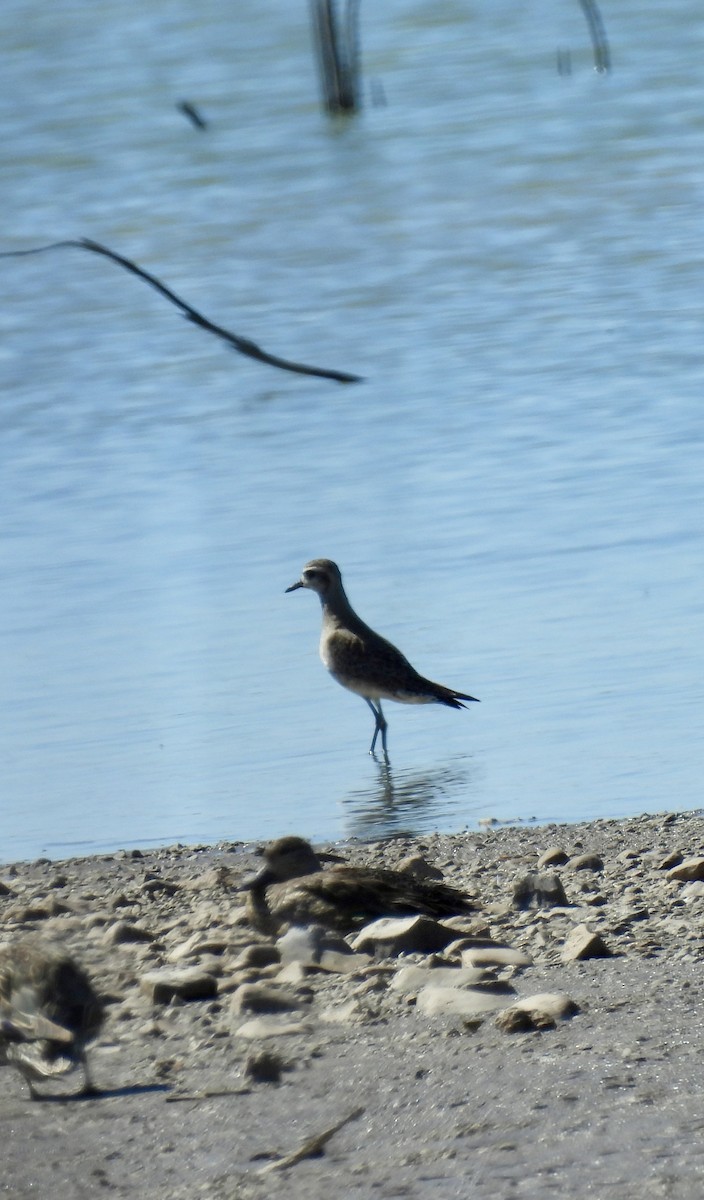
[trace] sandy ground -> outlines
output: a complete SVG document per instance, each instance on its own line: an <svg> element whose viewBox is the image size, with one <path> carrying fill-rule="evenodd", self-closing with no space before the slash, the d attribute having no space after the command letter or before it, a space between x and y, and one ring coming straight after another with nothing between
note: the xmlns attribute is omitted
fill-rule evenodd
<svg viewBox="0 0 704 1200"><path fill-rule="evenodd" d="M313 971L297 982L277 983L278 964L255 970L244 965L249 945L273 945L249 928L235 887L257 862L241 845L168 850L0 867L0 941L38 933L75 951L109 1001L107 1023L90 1056L101 1097L30 1102L21 1076L9 1066L0 1069L1 1192L19 1199L39 1196L73 1200L101 1195L177 1200L183 1197L366 1197L585 1198L700 1200L704 1193L704 1004L704 881L673 877L678 864L704 856L704 818L698 813L525 829L514 827L338 848L353 862L393 865L417 849L454 885L475 893L482 905L475 921L499 943L527 951L533 965L499 971L518 995L567 992L581 1011L551 1027L507 1034L489 1012L483 1020L419 1012L416 995L390 986L397 969L411 961L433 970L446 963L442 955L376 960L349 975ZM547 867L563 882L567 904L523 911L512 904L515 877L537 869L538 857L552 846L566 851L567 862ZM280 988L298 1007L268 1020L293 1025L293 1032L252 1039L239 1032L253 1014L237 1010L237 986ZM155 1004L143 977L176 961L201 968L216 980L217 996ZM612 956L565 962L564 949L569 932L583 923L600 934ZM333 1134L319 1155L271 1170L280 1158L359 1109L365 1110ZM278 1084L248 1078L246 1062L266 1048L284 1067ZM602 860L576 867L585 852Z"/></svg>

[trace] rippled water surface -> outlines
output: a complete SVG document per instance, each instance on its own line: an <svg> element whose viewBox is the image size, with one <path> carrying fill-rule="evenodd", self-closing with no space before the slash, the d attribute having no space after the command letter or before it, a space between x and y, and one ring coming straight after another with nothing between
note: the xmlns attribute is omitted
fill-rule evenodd
<svg viewBox="0 0 704 1200"><path fill-rule="evenodd" d="M320 838L466 827L481 817L562 820L701 805L703 768L703 406L704 18L691 0L648 11L633 0L602 9L614 59L611 76L595 74L582 8L394 1L362 12L365 84L387 100L343 124L320 113L306 4L124 1L6 1L0 9L2 250L88 235L137 261L211 318L283 356L364 375L353 387L281 372L237 356L116 265L78 249L0 260L0 482L2 509L0 616L1 858L56 856L132 844L266 837L293 830ZM319 605L309 592L283 593L312 556L338 560L353 604L427 675L482 698L470 711L388 705L391 770L368 758L371 713L329 678L318 661ZM183 98L197 105L209 127L197 131L176 107Z"/></svg>

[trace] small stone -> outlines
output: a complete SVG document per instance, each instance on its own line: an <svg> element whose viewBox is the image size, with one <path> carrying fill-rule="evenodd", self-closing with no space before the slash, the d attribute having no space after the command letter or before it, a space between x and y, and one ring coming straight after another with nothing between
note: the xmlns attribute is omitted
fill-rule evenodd
<svg viewBox="0 0 704 1200"><path fill-rule="evenodd" d="M342 954L351 954L352 952L347 942L339 935L317 923L305 926L292 925L284 935L277 939L276 946L283 966L292 961L317 964L326 949Z"/></svg>
<svg viewBox="0 0 704 1200"><path fill-rule="evenodd" d="M302 1007L301 1001L291 993L271 987L267 987L254 983L241 985L232 996L231 1003L231 1011L235 1016L245 1013L268 1014L296 1010Z"/></svg>
<svg viewBox="0 0 704 1200"><path fill-rule="evenodd" d="M538 870L548 866L555 866L562 865L568 862L569 856L563 848L558 846L552 846L545 850L538 859L537 864Z"/></svg>
<svg viewBox="0 0 704 1200"><path fill-rule="evenodd" d="M0 880L0 896L13 896L16 894L11 887L7 884Z"/></svg>
<svg viewBox="0 0 704 1200"><path fill-rule="evenodd" d="M679 851L673 851L660 860L657 865L657 869L662 870L667 870L683 862L683 854Z"/></svg>
<svg viewBox="0 0 704 1200"><path fill-rule="evenodd" d="M485 918L465 914L441 919L441 924L455 933L466 937L490 939L490 930Z"/></svg>
<svg viewBox="0 0 704 1200"><path fill-rule="evenodd" d="M327 1023L340 1024L359 1024L369 1021L372 1017L371 1012L354 997L345 1003L328 1006L320 1012L320 1018Z"/></svg>
<svg viewBox="0 0 704 1200"><path fill-rule="evenodd" d="M527 1012L531 1014L542 1013L555 1020L569 1018L580 1011L579 1006L566 992L544 992L521 998L512 1005L514 1009Z"/></svg>
<svg viewBox="0 0 704 1200"><path fill-rule="evenodd" d="M416 1005L417 1010L427 1016L450 1016L471 1017L481 1013L493 1011L507 1006L515 994L514 990L508 985L495 984L491 987L462 989L430 986L424 988L417 994Z"/></svg>
<svg viewBox="0 0 704 1200"><path fill-rule="evenodd" d="M487 979L488 971L472 967L447 967L433 968L411 965L396 971L389 984L391 989L407 994L416 992L427 986L461 988L478 984Z"/></svg>
<svg viewBox="0 0 704 1200"><path fill-rule="evenodd" d="M683 861L668 871L667 878L672 880L681 881L699 881L704 880L704 857L691 857Z"/></svg>
<svg viewBox="0 0 704 1200"><path fill-rule="evenodd" d="M692 903L704 897L704 881L697 880L686 884L680 894L686 903Z"/></svg>
<svg viewBox="0 0 704 1200"><path fill-rule="evenodd" d="M612 953L606 945L602 937L597 933L591 930L585 924L574 927L564 943L561 956L564 963L591 958L611 957Z"/></svg>
<svg viewBox="0 0 704 1200"><path fill-rule="evenodd" d="M616 923L611 926L613 933L619 933L626 932L635 923L649 918L650 914L646 908L642 907L635 907L631 909L626 909L620 914Z"/></svg>
<svg viewBox="0 0 704 1200"><path fill-rule="evenodd" d="M364 971L370 964L369 955L361 953L341 953L335 950L323 950L318 965L321 971L350 975Z"/></svg>
<svg viewBox="0 0 704 1200"><path fill-rule="evenodd" d="M600 872L604 870L604 864L600 856L594 853L586 853L576 856L570 859L567 865L568 869L573 871L588 870L596 872Z"/></svg>
<svg viewBox="0 0 704 1200"><path fill-rule="evenodd" d="M289 963L278 971L274 978L277 983L284 983L296 986L303 984L316 969L313 965L295 961Z"/></svg>
<svg viewBox="0 0 704 1200"><path fill-rule="evenodd" d="M116 945L143 942L152 942L156 940L156 935L151 931L131 922L118 921L108 927L104 935L103 940L106 945Z"/></svg>
<svg viewBox="0 0 704 1200"><path fill-rule="evenodd" d="M428 863L426 859L420 854L411 854L404 858L397 866L397 870L410 875L419 880L430 879L439 880L443 879L442 871Z"/></svg>
<svg viewBox="0 0 704 1200"><path fill-rule="evenodd" d="M166 1004L176 996L184 1000L198 1000L214 998L217 994L217 981L212 975L198 967L174 967L172 968L161 968L146 972L140 979L140 990L155 1004Z"/></svg>
<svg viewBox="0 0 704 1200"><path fill-rule="evenodd" d="M310 1031L311 1027L307 1022L281 1020L274 1017L259 1016L247 1021L233 1032L236 1036L251 1039L263 1039L271 1037L300 1035Z"/></svg>
<svg viewBox="0 0 704 1200"><path fill-rule="evenodd" d="M533 908L564 906L568 903L561 880L555 873L549 872L531 873L520 876L514 881L513 890L513 907L522 910Z"/></svg>
<svg viewBox="0 0 704 1200"><path fill-rule="evenodd" d="M495 1019L495 1023L497 1028L506 1033L516 1033L532 1031L535 1028L531 1014L525 1011L519 1010L512 1006L503 1010L499 1011ZM553 1028L555 1023L552 1022Z"/></svg>
<svg viewBox="0 0 704 1200"><path fill-rule="evenodd" d="M19 906L11 909L5 913L5 917L8 922L14 922L21 924L42 920L46 920L53 915L48 905L42 904L32 903L26 906Z"/></svg>
<svg viewBox="0 0 704 1200"><path fill-rule="evenodd" d="M241 952L232 964L234 969L253 968L259 968L281 963L281 955L278 948L268 943L252 943Z"/></svg>
<svg viewBox="0 0 704 1200"><path fill-rule="evenodd" d="M142 885L142 891L148 895L153 895L160 894L171 896L182 890L180 884L170 880L158 876L147 880Z"/></svg>
<svg viewBox="0 0 704 1200"><path fill-rule="evenodd" d="M351 944L355 950L372 953L378 956L391 956L403 953L431 953L442 950L456 937L454 932L433 919L423 916L413 916L405 918L380 918L366 926L357 934Z"/></svg>
<svg viewBox="0 0 704 1200"><path fill-rule="evenodd" d="M218 935L207 935L198 931L185 941L171 951L168 956L170 961L178 962L191 957L197 957L207 955L221 956L229 946L228 938Z"/></svg>
<svg viewBox="0 0 704 1200"><path fill-rule="evenodd" d="M513 947L496 945L489 947L470 947L462 951L461 960L463 967L473 967L478 968L512 966L519 967L526 967L532 965L532 958L524 951Z"/></svg>

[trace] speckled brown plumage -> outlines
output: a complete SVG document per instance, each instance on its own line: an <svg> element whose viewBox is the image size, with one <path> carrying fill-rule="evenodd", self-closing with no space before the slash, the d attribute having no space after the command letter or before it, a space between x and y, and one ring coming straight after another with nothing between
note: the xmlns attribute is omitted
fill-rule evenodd
<svg viewBox="0 0 704 1200"><path fill-rule="evenodd" d="M263 931L273 933L284 924L307 924L316 922L341 931L349 931L364 922L381 916L423 914L438 917L449 916L475 910L476 906L467 895L441 882L415 879L412 875L390 869L348 865L336 865L324 870L313 848L302 838L291 836L278 839L268 845L264 853L266 866L245 885L249 892L247 906L250 922Z"/></svg>
<svg viewBox="0 0 704 1200"><path fill-rule="evenodd" d="M353 610L347 598L338 566L329 559L315 559L306 564L299 580L285 591L289 592L303 587L318 593L322 605L323 619L319 656L332 675L341 685L364 698L375 716L375 729L369 753L374 753L377 737L381 733L383 753L387 756L386 721L381 708L381 699L387 699L406 704L440 703L456 709L463 708L477 698L436 683L420 675L396 647L365 624Z"/></svg>
<svg viewBox="0 0 704 1200"><path fill-rule="evenodd" d="M34 938L0 945L0 1048L6 1060L16 1066L27 1082L32 1098L38 1098L33 1080L63 1075L78 1065L83 1067L84 1078L83 1095L95 1092L88 1073L85 1046L99 1031L104 1017L102 1004L85 972L66 952L51 944Z"/></svg>

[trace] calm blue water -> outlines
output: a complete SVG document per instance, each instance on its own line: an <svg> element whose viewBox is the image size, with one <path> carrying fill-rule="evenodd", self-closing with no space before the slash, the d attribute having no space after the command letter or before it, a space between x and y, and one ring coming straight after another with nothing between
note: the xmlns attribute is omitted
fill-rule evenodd
<svg viewBox="0 0 704 1200"><path fill-rule="evenodd" d="M261 0L222 4L6 0L0 9L2 250L90 236L139 261L213 319L285 356L364 374L366 383L351 387L281 373L236 356L115 265L76 249L0 262L0 478L2 522L0 600L0 859L79 853L125 845L266 837L293 830L320 838L466 827L481 817L568 820L701 805L703 768L704 258L704 19L694 0L673 0L666 13L629 0L602 8L615 64L611 77L595 75L581 7L393 1L362 13L365 77L382 83L388 104L336 125L320 114L306 5ZM373 724L365 704L333 683L318 661L319 605L310 593L283 593L313 555L338 560L353 604L427 675L482 698L469 712L388 705L391 776L366 755ZM175 108L186 97L210 120L200 133ZM557 51L571 51L572 74L557 74Z"/></svg>

